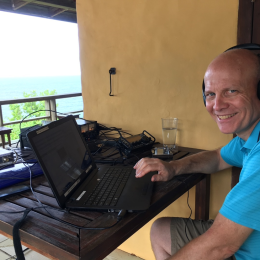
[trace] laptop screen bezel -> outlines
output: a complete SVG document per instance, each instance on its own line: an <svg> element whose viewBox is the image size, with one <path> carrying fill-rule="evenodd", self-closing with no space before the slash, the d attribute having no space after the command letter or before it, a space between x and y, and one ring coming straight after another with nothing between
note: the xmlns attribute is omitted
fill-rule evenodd
<svg viewBox="0 0 260 260"><path fill-rule="evenodd" d="M36 130L32 131L27 134L27 137L35 154L44 174L47 179L60 207L65 208L66 203L70 198L71 196L75 191L82 183L86 178L88 176L97 168L92 155L84 139L81 134L78 126L74 117L70 115L69 116L53 122ZM73 122L78 134L80 137L85 147L85 148L88 152L91 159L92 165L91 169L87 172L84 171L80 176L80 180L78 184L72 189L68 192L64 192L68 195L65 196L63 192L61 196L55 186L55 184L52 180L51 176L48 171L43 162L35 144L34 139L35 137L45 133L46 131L50 131L54 128L63 124L65 124L69 121ZM77 179L76 179L74 183L76 183Z"/></svg>

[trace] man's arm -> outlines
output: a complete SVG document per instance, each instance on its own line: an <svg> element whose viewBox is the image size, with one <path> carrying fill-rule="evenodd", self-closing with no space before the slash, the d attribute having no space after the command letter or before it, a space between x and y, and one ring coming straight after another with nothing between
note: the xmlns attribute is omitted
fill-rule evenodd
<svg viewBox="0 0 260 260"><path fill-rule="evenodd" d="M174 255L166 260L209 260L207 259L216 260L220 260L225 259L231 256L236 252L249 236L253 230L249 228L236 223L228 219L219 213L210 229L203 234L186 245L181 249Z"/></svg>
<svg viewBox="0 0 260 260"><path fill-rule="evenodd" d="M152 178L152 181L166 181L172 179L174 176L182 174L199 173L212 173L231 167L231 165L227 164L222 158L220 154L220 149L216 149L218 150L201 152L194 155L189 156L179 160L169 162L165 162L155 158L144 158L137 162L137 163L134 167L136 170L136 177L138 178L142 177L149 172L154 171L158 171L158 175L154 175Z"/></svg>

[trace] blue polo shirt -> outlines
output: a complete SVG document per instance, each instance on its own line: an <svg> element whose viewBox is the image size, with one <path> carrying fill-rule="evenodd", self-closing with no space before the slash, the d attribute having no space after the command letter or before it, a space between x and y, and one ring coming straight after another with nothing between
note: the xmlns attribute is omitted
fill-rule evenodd
<svg viewBox="0 0 260 260"><path fill-rule="evenodd" d="M248 238L236 253L235 256L237 260L253 260L260 259L260 144L259 140L260 136L260 123L259 121L246 142L242 139L238 137L235 138L229 143L221 149L221 156L228 164L242 168L238 184L230 191L225 200L223 205L220 210L220 213L227 218L237 223L255 230Z"/></svg>

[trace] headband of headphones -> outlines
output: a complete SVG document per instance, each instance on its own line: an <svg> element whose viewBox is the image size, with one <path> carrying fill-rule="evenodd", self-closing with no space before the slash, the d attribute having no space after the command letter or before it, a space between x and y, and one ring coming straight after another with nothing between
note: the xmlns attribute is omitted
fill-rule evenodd
<svg viewBox="0 0 260 260"><path fill-rule="evenodd" d="M247 43L249 44L242 44L234 46L230 48L223 52L226 52L230 50L236 49L240 49L255 50L260 50L260 45L251 43ZM205 87L204 80L203 78L202 88L202 92L204 104L206 107L206 97L204 91L205 93ZM257 87L257 94L259 101L260 99L260 80Z"/></svg>

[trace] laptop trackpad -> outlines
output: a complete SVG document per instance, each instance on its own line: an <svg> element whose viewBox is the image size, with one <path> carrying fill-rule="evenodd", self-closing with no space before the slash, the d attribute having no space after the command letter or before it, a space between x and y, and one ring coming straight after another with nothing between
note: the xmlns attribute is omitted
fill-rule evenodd
<svg viewBox="0 0 260 260"><path fill-rule="evenodd" d="M131 174L117 204L117 208L127 209L131 211L131 210L135 211L144 210L148 209L150 205L151 196L153 188L153 182L151 182L151 177L155 174L157 174L157 172L152 172L148 174L141 178L136 178L134 173Z"/></svg>

